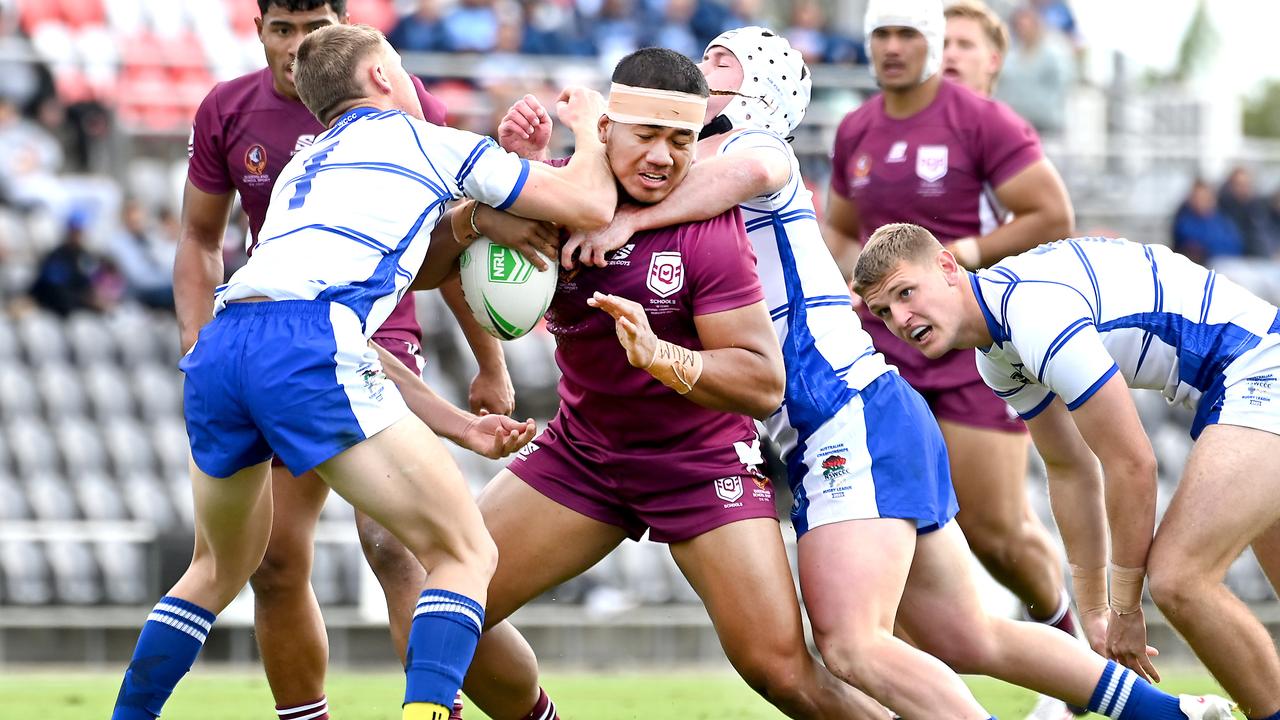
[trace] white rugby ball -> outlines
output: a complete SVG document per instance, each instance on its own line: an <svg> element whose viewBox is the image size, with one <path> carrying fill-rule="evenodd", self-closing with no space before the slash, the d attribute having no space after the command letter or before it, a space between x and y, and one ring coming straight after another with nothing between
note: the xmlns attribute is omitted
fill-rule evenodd
<svg viewBox="0 0 1280 720"><path fill-rule="evenodd" d="M479 237L459 257L462 289L470 310L477 321L488 333L501 340L513 340L526 334L535 327L549 306L557 286L557 270L555 261L547 260L548 269L542 272L519 252L492 242L486 237Z"/></svg>

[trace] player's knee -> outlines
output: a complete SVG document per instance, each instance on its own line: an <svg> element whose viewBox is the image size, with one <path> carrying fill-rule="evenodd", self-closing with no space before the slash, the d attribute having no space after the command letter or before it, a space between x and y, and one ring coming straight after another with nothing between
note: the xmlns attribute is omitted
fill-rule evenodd
<svg viewBox="0 0 1280 720"><path fill-rule="evenodd" d="M425 572L416 557L389 531L369 518L362 517L357 523L362 549L371 569L382 584L400 579L420 586L422 576Z"/></svg>
<svg viewBox="0 0 1280 720"><path fill-rule="evenodd" d="M812 662L807 652L789 649L771 648L758 645L745 655L734 659L734 665L745 682L759 694L774 703L787 708L804 700L809 689L807 680Z"/></svg>
<svg viewBox="0 0 1280 720"><path fill-rule="evenodd" d="M269 596L273 594L294 592L310 582L310 578L312 551L310 546L301 547L287 543L274 543L269 545L261 561L250 577L250 583L255 594L259 596Z"/></svg>
<svg viewBox="0 0 1280 720"><path fill-rule="evenodd" d="M1198 573L1188 572L1177 563L1160 561L1151 564L1148 569L1149 587L1152 599L1166 617L1174 622L1194 593L1198 593L1201 583Z"/></svg>
<svg viewBox="0 0 1280 720"><path fill-rule="evenodd" d="M820 632L814 629L814 638L823 662L833 674L855 686L869 691L880 684L877 672L880 666L876 661L878 645L891 640L891 635L879 629L869 632Z"/></svg>
<svg viewBox="0 0 1280 720"><path fill-rule="evenodd" d="M912 635L912 639L917 643L920 649L935 657L959 674L984 674L984 670L990 667L992 657L997 649L993 632L973 628L966 632L936 633L919 637Z"/></svg>

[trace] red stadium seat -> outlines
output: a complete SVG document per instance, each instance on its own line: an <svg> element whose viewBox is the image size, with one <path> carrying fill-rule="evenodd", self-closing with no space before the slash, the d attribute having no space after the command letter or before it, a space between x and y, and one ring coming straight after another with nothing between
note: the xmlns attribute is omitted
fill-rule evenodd
<svg viewBox="0 0 1280 720"><path fill-rule="evenodd" d="M367 24L377 28L384 33L390 32L398 20L398 14L391 0L349 0L347 6L350 22Z"/></svg>
<svg viewBox="0 0 1280 720"><path fill-rule="evenodd" d="M58 3L47 0L19 0L18 7L18 18L20 26L28 35L32 34L38 26L46 22L62 22L63 18Z"/></svg>
<svg viewBox="0 0 1280 720"><path fill-rule="evenodd" d="M93 25L106 24L106 11L102 0L59 0L59 2L48 2L49 5L60 5L63 19L70 25L77 28Z"/></svg>
<svg viewBox="0 0 1280 720"><path fill-rule="evenodd" d="M243 35L256 35L257 31L254 20L260 16L260 12L256 0L226 0L227 12L232 31L238 36Z"/></svg>

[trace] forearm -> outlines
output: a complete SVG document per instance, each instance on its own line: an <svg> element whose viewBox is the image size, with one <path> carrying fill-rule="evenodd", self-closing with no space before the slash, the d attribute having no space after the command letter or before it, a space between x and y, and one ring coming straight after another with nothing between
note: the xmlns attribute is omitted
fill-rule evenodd
<svg viewBox="0 0 1280 720"><path fill-rule="evenodd" d="M1046 465L1051 507L1064 544L1073 579L1074 594L1082 611L1104 609L1107 604L1106 572L1108 556L1108 535L1102 478L1095 461L1091 466L1073 467Z"/></svg>
<svg viewBox="0 0 1280 720"><path fill-rule="evenodd" d="M474 200L459 204L447 211L432 230L428 249L421 266L410 286L410 290L426 290L439 288L453 271L460 255L470 244L466 227L470 222L470 213ZM461 232L455 227L455 223L464 226Z"/></svg>
<svg viewBox="0 0 1280 720"><path fill-rule="evenodd" d="M653 359L646 371L693 402L712 409L742 414L761 419L768 417L781 404L784 381L779 362L767 355L743 348L726 348L698 351L660 340Z"/></svg>
<svg viewBox="0 0 1280 720"><path fill-rule="evenodd" d="M1011 222L999 226L990 233L978 239L979 267L985 267L1010 256L1018 254L1042 244L1069 237L1072 232L1073 222L1069 208L1045 207L1023 214L1016 215Z"/></svg>
<svg viewBox="0 0 1280 720"><path fill-rule="evenodd" d="M212 319L214 291L223 278L224 267L220 246L184 236L180 242L175 255L173 275L173 287L176 317L178 321L181 343L181 350L184 354L195 341L200 329Z"/></svg>
<svg viewBox="0 0 1280 720"><path fill-rule="evenodd" d="M604 145L597 142L584 146L580 143L567 165L562 168L559 177L566 186L563 190L564 196L578 199L579 209L577 221L573 226L585 230L597 229L609 225L617 206L617 192L616 181L605 155Z"/></svg>
<svg viewBox="0 0 1280 720"><path fill-rule="evenodd" d="M434 392L417 373L409 369L389 352L375 343L373 347L377 353L385 374L397 387L410 410L438 435L458 443L473 420L475 416L455 406Z"/></svg>
<svg viewBox="0 0 1280 720"><path fill-rule="evenodd" d="M1113 565L1131 568L1145 568L1155 526L1156 486L1156 472L1141 465L1131 468L1107 468L1104 464L1105 486L1105 502L1112 543L1111 560Z"/></svg>
<svg viewBox="0 0 1280 720"><path fill-rule="evenodd" d="M439 291L462 330L481 372L505 371L505 357L501 342L486 332L474 318L463 294L460 275L455 273L447 276L439 286Z"/></svg>
<svg viewBox="0 0 1280 720"><path fill-rule="evenodd" d="M738 205L766 192L777 192L777 187L770 189L767 169L760 164L737 158L713 158L692 165L684 181L687 187L699 188L698 192L673 192L660 202L628 213L626 220L632 233L713 218Z"/></svg>

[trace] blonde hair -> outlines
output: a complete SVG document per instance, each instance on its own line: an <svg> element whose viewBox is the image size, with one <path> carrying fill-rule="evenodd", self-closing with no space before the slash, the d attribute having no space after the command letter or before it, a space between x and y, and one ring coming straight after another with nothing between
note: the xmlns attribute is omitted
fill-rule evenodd
<svg viewBox="0 0 1280 720"><path fill-rule="evenodd" d="M895 223L881 226L869 237L860 254L853 272L854 291L860 295L878 284L903 261L928 260L944 248L930 231L918 225L906 223Z"/></svg>
<svg viewBox="0 0 1280 720"><path fill-rule="evenodd" d="M309 33L298 48L295 65L295 85L300 99L318 120L327 127L338 114L338 110L351 101L366 97L366 89L356 73L360 63L373 52L382 48L385 38L376 28L363 24L345 25L340 24L321 28Z"/></svg>
<svg viewBox="0 0 1280 720"><path fill-rule="evenodd" d="M954 0L944 9L944 15L947 20L958 17L972 19L979 24L988 40L1002 60L1007 52L1009 45L1009 37L1007 29L1004 23L994 11L981 0Z"/></svg>

